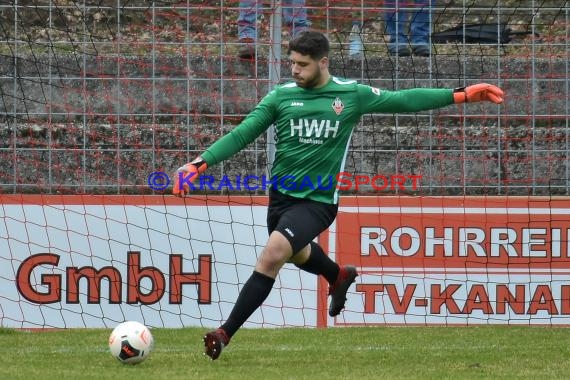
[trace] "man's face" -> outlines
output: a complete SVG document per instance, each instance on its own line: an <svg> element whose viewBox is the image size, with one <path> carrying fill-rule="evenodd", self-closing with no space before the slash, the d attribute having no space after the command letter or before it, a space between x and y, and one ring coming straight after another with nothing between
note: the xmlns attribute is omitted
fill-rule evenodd
<svg viewBox="0 0 570 380"><path fill-rule="evenodd" d="M312 88L322 84L322 78L323 78L321 70L326 64L326 57L319 60L315 60L310 57L291 50L289 57L291 66L292 76L298 86L304 88Z"/></svg>

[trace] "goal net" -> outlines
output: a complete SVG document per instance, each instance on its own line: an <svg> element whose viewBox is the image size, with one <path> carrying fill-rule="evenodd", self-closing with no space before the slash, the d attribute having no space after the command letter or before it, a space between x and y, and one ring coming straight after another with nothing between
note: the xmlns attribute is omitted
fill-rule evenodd
<svg viewBox="0 0 570 380"><path fill-rule="evenodd" d="M239 1L47 0L10 0L0 5L0 300L0 326L24 328L110 327L126 319L137 319L152 327L217 326L227 317L266 240L267 175L273 159L274 139L271 129L231 159L208 169L208 177L188 199L171 197L173 173L235 127L273 86L290 80L286 46L306 10L309 28L326 33L331 42L330 73L389 91L425 87L455 88L481 82L495 83L506 92L505 104L462 104L414 114L365 114L353 134L346 161L339 216L318 241L340 265L355 265L361 274L349 291L345 312L335 319L327 316L327 283L286 264L265 304L248 320L246 327L463 324L570 324L570 203L569 44L570 7L567 1L306 1L303 8L280 1L254 2L240 13ZM237 33L250 17L257 38L248 58L239 57L244 46ZM423 16L428 24L427 53L419 51L414 35ZM401 26L405 41L394 55L389 24Z"/></svg>

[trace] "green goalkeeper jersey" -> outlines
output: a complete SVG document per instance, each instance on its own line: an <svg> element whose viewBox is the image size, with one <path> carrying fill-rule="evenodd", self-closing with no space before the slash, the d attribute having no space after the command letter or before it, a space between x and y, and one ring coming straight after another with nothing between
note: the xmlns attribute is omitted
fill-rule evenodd
<svg viewBox="0 0 570 380"><path fill-rule="evenodd" d="M396 91L381 90L370 86L359 84L355 81L332 77L327 84L319 88L301 88L293 82L278 86L266 95L254 109L237 127L217 141L202 154L202 158L211 166L225 160L244 148L272 125L275 126L276 149L274 162L268 181L281 192L294 197L310 199L331 204L338 204L337 174L343 171L353 129L364 113L394 113L415 112L442 107L453 103L453 91L449 89L420 88Z"/></svg>

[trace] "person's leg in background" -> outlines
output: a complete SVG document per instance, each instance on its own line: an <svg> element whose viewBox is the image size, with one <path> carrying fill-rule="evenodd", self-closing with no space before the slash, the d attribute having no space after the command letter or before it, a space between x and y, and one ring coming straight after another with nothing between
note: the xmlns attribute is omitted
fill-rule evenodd
<svg viewBox="0 0 570 380"><path fill-rule="evenodd" d="M388 51L390 55L405 56L410 56L410 50L408 46L408 39L406 34L407 32L409 11L399 8L410 6L405 2L401 2L397 0L395 1L386 1L384 6L391 8L391 10L384 13L385 31L389 36Z"/></svg>
<svg viewBox="0 0 570 380"><path fill-rule="evenodd" d="M410 23L410 42L411 42L414 55L426 57L430 55L430 44L431 22L431 0L416 0L415 2L417 9L412 15Z"/></svg>
<svg viewBox="0 0 570 380"><path fill-rule="evenodd" d="M242 45L238 50L238 57L244 59L253 59L255 55L255 43L257 40L257 18L259 14L259 8L260 0L240 0L239 5L239 14L237 22L238 28L238 38Z"/></svg>
<svg viewBox="0 0 570 380"><path fill-rule="evenodd" d="M310 30L310 23L307 17L307 10L305 4L305 0L283 0L283 17L286 25L289 26L290 34L290 38L295 38L304 32Z"/></svg>

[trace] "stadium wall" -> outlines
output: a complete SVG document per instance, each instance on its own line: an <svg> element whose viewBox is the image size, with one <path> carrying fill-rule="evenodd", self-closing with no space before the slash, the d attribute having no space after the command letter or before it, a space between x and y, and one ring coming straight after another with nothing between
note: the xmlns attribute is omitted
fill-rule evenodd
<svg viewBox="0 0 570 380"><path fill-rule="evenodd" d="M221 134L226 133L242 118L269 89L267 66L256 66L253 74L251 63L235 62L222 68L219 59L195 57L189 62L178 58L155 59L136 57L87 57L78 71L74 56L60 57L57 81L49 87L41 80L21 80L19 85L28 98L3 104L8 116L12 108L25 108L28 115L37 115L37 119L18 121L18 117L0 123L1 147L4 157L17 157L32 146L40 161L53 159L66 175L59 180L52 175L53 166L38 165L37 161L5 159L0 165L6 177L1 186L4 192L42 192L59 189L107 192L148 192L144 181L154 168L169 172L179 166L179 153L197 155ZM514 57L483 58L463 73L455 59L443 56L431 62L423 58L404 62L396 68L389 57L371 57L366 61L368 77L360 82L387 89L418 87L457 87L463 84L456 79L498 82L494 78L500 67L511 79L501 83L507 94L506 106L482 105L470 106L468 117L462 106L448 106L440 113L425 112L412 115L366 115L354 136L352 152L347 162L347 170L352 173L420 174L424 177L417 194L536 194L567 194L569 189L567 153L568 146L567 115L568 99L557 95L567 93L567 82L552 77L566 73L568 62L562 59L535 59L530 61ZM241 157L241 165L214 168L215 175L246 173L261 175L264 171L258 148L254 147ZM16 69L23 78L47 78L53 74L47 57L34 57L34 66L24 58L16 60ZM330 70L336 75L360 80L361 69L349 64L341 57L332 57ZM88 171L92 167L108 179L104 185L74 173ZM50 96L49 122L45 122L46 104L28 100L44 96L48 87ZM0 56L0 71L14 71L14 62L9 56ZM149 167L128 163L118 175L117 164L138 159L149 162ZM102 161L98 155L76 153L77 149L105 153L114 157ZM187 72L210 73L215 79L186 77ZM374 146L359 150L369 139L369 133L374 133ZM531 82L525 79L529 71L543 73ZM6 80L1 91L8 93L14 84ZM282 66L281 77L286 78L291 74ZM418 132L426 136L426 141L418 141ZM363 186L362 192L373 191L370 187ZM168 68L168 72L156 71L161 67ZM125 80L116 80L117 71ZM265 144L264 136L260 136L260 144Z"/></svg>

